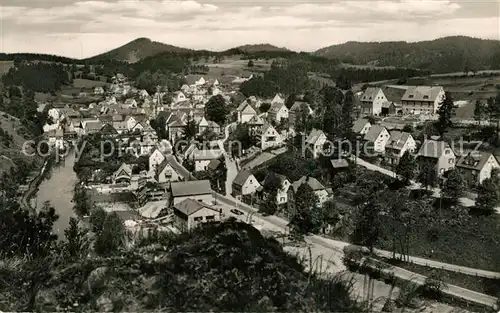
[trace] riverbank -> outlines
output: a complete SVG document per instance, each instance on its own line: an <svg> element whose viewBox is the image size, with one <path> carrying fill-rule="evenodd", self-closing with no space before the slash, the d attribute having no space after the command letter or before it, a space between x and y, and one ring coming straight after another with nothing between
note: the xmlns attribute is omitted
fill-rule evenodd
<svg viewBox="0 0 500 313"><path fill-rule="evenodd" d="M44 202L48 201L54 208L59 217L57 221L54 224L54 233L57 234L60 240L64 240L64 230L68 227L70 218L74 215L72 202L74 187L78 180L76 174L73 169L75 158L74 152L70 152L65 159L56 165L51 167L50 176L45 179L41 179L36 193L37 205L36 204L38 210L42 207Z"/></svg>
<svg viewBox="0 0 500 313"><path fill-rule="evenodd" d="M31 205L30 201L34 195L36 195L38 188L41 183L47 176L48 171L50 170L53 164L54 159L52 154L45 160L38 174L29 184L28 190L24 194L21 200L21 204L24 209L29 210L36 210Z"/></svg>

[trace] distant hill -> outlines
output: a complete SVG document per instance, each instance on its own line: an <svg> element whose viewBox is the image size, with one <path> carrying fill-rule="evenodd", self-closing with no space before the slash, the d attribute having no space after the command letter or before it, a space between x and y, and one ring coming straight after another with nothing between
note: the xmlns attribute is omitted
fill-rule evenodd
<svg viewBox="0 0 500 313"><path fill-rule="evenodd" d="M500 69L500 41L474 38L462 36L453 36L434 40L411 43L401 41L393 42L349 42L338 45L334 45L317 50L314 55L340 59L344 63L364 65L389 66L425 69L437 73L441 73L463 71L466 67L470 70Z"/></svg>
<svg viewBox="0 0 500 313"><path fill-rule="evenodd" d="M279 47L266 43L263 44L249 44L236 47L229 50L239 50L245 53L268 52L288 52L292 51L284 47Z"/></svg>
<svg viewBox="0 0 500 313"><path fill-rule="evenodd" d="M153 41L147 38L139 38L124 45L107 52L95 56L88 59L89 60L109 59L113 60L124 61L130 63L136 63L146 58L163 53L171 52L182 53L192 51L188 49Z"/></svg>

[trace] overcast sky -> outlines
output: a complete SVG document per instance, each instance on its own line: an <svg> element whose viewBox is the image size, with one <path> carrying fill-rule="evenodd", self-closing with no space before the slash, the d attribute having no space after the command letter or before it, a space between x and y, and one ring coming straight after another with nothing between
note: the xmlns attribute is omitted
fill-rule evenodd
<svg viewBox="0 0 500 313"><path fill-rule="evenodd" d="M414 41L427 40L450 35L463 35L500 40L500 0L340 0L332 1L318 0L314 1L290 0L255 1L233 0L142 0L138 1L122 0L102 0L90 1L68 0L0 0L1 24L0 52L29 52L48 53L79 58L88 57L117 47L139 37L147 37L153 40L188 48L221 50L244 44L269 43L300 51L312 51L325 46L351 41L382 41L399 40Z"/></svg>

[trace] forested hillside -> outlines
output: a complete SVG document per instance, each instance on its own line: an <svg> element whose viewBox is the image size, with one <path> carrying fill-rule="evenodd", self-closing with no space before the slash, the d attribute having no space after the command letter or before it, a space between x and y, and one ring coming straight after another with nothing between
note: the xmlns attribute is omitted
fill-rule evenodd
<svg viewBox="0 0 500 313"><path fill-rule="evenodd" d="M352 298L349 286L337 279L308 275L296 257L286 254L276 240L264 238L261 233L250 225L232 220L217 224L208 225L177 237L152 237L140 241L136 247L127 251L122 247L111 244L109 240L105 250L94 250L85 231L73 224L72 230L67 232L68 242L55 242L47 233L46 225L53 219L47 209L47 224L33 218L33 223L40 222L38 234L31 234L21 226L14 215L1 221L9 223L11 231L1 236L22 245L30 242L20 242L21 234L30 234L41 241L31 258L24 259L15 254L4 255L0 264L0 311L111 311L242 312L362 312ZM116 239L120 232L115 231L113 235Z"/></svg>
<svg viewBox="0 0 500 313"><path fill-rule="evenodd" d="M440 73L464 71L465 69L472 70L500 69L500 41L480 39L461 36L446 37L430 41L425 41L412 43L404 42L348 42L344 44L330 46L320 49L313 54L333 58L337 58L346 63L357 64L369 64L381 66L389 66L415 68L429 70L435 73Z"/></svg>

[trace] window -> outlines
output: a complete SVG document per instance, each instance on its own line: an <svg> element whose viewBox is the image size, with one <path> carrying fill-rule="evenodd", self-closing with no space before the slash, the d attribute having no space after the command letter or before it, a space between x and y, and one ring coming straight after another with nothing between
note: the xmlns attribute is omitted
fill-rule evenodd
<svg viewBox="0 0 500 313"><path fill-rule="evenodd" d="M448 161L449 164L454 164L454 159L452 158L451 157Z"/></svg>
<svg viewBox="0 0 500 313"><path fill-rule="evenodd" d="M212 221L215 220L215 216L213 215L209 215L211 216L206 216L206 220L208 221Z"/></svg>
<svg viewBox="0 0 500 313"><path fill-rule="evenodd" d="M203 217L194 217L194 221L197 222L198 222L202 221Z"/></svg>
<svg viewBox="0 0 500 313"><path fill-rule="evenodd" d="M414 95L409 95L409 97L410 99L414 98Z"/></svg>
<svg viewBox="0 0 500 313"><path fill-rule="evenodd" d="M425 95L424 94L423 99L429 99L429 96L427 95Z"/></svg>
<svg viewBox="0 0 500 313"><path fill-rule="evenodd" d="M282 202L284 202L285 201L285 197L281 197L280 200Z"/></svg>
<svg viewBox="0 0 500 313"><path fill-rule="evenodd" d="M446 150L445 151L445 155L449 155L450 154L450 150L448 149Z"/></svg>

